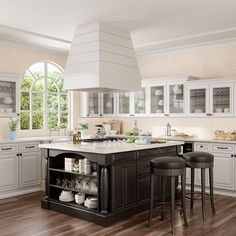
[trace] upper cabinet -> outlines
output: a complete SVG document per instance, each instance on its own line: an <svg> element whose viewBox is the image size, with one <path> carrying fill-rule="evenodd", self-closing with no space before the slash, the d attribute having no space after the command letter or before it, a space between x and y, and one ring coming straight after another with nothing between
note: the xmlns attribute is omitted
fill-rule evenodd
<svg viewBox="0 0 236 236"><path fill-rule="evenodd" d="M116 114L116 95L112 93L105 93L85 92L81 92L80 95L80 99L81 117L90 117L115 116Z"/></svg>
<svg viewBox="0 0 236 236"><path fill-rule="evenodd" d="M19 114L19 85L20 75L12 74L0 74L0 117L13 117Z"/></svg>
<svg viewBox="0 0 236 236"><path fill-rule="evenodd" d="M142 90L134 92L106 93L81 93L81 103L82 117L95 117L104 116L111 117L115 116L122 117L165 117L169 116L174 117L227 117L236 116L236 102L234 102L234 97L236 93L236 80L210 79L212 80L197 80L192 77L181 77L175 78L158 79L146 79L142 81Z"/></svg>
<svg viewBox="0 0 236 236"><path fill-rule="evenodd" d="M233 116L233 91L234 87L233 82L217 83L217 80L213 83L208 82L205 84L201 84L197 82L191 85L187 85L187 104L188 116L215 116L222 117Z"/></svg>
<svg viewBox="0 0 236 236"><path fill-rule="evenodd" d="M176 117L181 116L185 116L186 114L186 97L185 82L186 82L188 78L179 78L173 79L173 78L168 81L158 80L151 80L148 84L147 88L148 104L148 114L151 116L174 116Z"/></svg>

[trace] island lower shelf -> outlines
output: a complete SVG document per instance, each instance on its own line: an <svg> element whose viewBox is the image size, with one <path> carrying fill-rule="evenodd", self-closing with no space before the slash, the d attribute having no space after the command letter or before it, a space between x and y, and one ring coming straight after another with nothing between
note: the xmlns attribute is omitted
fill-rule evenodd
<svg viewBox="0 0 236 236"><path fill-rule="evenodd" d="M180 151L180 144L173 144L169 146L133 151L110 154L98 154L94 153L78 152L67 150L57 150L48 148L48 155L46 159L47 178L46 179L46 196L42 199L41 204L42 208L59 212L90 221L103 226L108 226L119 220L145 210L148 209L150 193L150 160L155 157L162 156L176 156ZM74 194L83 192L85 194L85 198L90 197L98 198L98 206L94 209L90 209L82 204L80 205L75 202L63 202L58 199L63 190L71 191ZM79 159L87 158L91 162L92 168L91 174L87 174L70 171L65 170L64 161L65 157L72 157L78 160ZM156 205L161 197L161 185L160 178L156 176L155 193L155 201ZM168 197L169 185L166 185L165 195Z"/></svg>

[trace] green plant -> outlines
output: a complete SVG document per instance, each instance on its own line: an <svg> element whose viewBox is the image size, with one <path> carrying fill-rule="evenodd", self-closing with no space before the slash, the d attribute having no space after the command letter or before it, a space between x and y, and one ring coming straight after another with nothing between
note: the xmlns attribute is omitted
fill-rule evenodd
<svg viewBox="0 0 236 236"><path fill-rule="evenodd" d="M11 118L11 120L9 122L9 131L14 132L18 129L17 128L19 120L18 118Z"/></svg>
<svg viewBox="0 0 236 236"><path fill-rule="evenodd" d="M88 129L88 123L84 122L80 122L79 125L79 130L83 131L84 130Z"/></svg>

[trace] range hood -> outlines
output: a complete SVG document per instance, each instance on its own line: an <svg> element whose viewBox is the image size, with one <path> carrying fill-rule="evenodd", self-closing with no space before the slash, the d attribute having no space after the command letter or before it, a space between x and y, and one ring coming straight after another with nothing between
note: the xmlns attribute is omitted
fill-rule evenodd
<svg viewBox="0 0 236 236"><path fill-rule="evenodd" d="M131 38L130 33L124 30L112 27L105 23L98 22L81 27L77 27L75 32L65 69L64 80L64 87L68 90L75 90L93 92L109 92L132 91L137 91L141 89L141 80Z"/></svg>

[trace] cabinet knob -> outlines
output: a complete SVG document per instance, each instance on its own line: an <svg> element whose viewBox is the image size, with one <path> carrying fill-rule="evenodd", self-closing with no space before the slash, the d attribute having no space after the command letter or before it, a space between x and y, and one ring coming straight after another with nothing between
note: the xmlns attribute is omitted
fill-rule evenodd
<svg viewBox="0 0 236 236"><path fill-rule="evenodd" d="M100 117L104 115L100 114Z"/></svg>

